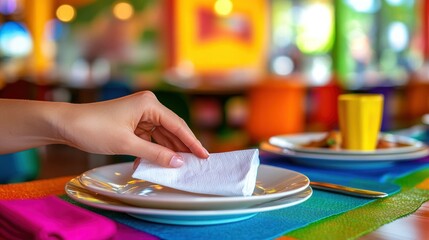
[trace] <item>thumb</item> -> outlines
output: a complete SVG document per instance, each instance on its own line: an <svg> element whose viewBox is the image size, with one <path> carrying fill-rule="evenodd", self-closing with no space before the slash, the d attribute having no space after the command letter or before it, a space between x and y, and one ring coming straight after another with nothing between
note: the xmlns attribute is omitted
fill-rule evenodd
<svg viewBox="0 0 429 240"><path fill-rule="evenodd" d="M135 161L134 165L136 168L139 162L140 162L140 158L145 159L161 166L166 167L171 167L175 168L180 167L184 164L183 158L178 154L172 150L163 146L147 141L135 136L133 140L129 146L125 154L135 156L138 158Z"/></svg>

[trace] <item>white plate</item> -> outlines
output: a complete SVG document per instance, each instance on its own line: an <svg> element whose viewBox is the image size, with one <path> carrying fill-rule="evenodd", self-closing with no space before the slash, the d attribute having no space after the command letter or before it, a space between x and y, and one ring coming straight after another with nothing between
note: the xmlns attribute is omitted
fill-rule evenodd
<svg viewBox="0 0 429 240"><path fill-rule="evenodd" d="M262 142L259 147L261 150L269 152L288 157L291 160L297 163L305 165L327 168L354 169L365 169L389 167L396 162L403 161L409 161L419 159L429 155L429 148L424 148L414 152L393 154L353 155L325 154L307 153L290 150L275 146L267 142Z"/></svg>
<svg viewBox="0 0 429 240"><path fill-rule="evenodd" d="M208 210L219 209L229 209L246 208L253 205L280 198L297 193L306 189L309 185L309 179L303 174L293 171L281 168L264 165L259 166L258 171L256 185L253 195L245 197L228 197L191 193L170 188L142 180L132 178L132 163L122 163L96 168L88 171L79 176L79 180L85 187L90 190L135 206L155 208L172 209L204 209Z"/></svg>
<svg viewBox="0 0 429 240"><path fill-rule="evenodd" d="M426 145L422 142L415 139L404 136L383 133L379 135L382 138L391 139L395 142L409 145L407 146L391 148L379 149L372 151L363 151L349 150L343 149L335 150L324 148L318 148L302 147L303 144L306 144L312 141L323 139L326 135L326 132L321 132L319 133L306 133L290 135L284 135L274 136L269 139L269 143L276 146L292 150L298 152L318 154L343 155L360 155L358 156L391 154L408 153L418 151L426 148Z"/></svg>
<svg viewBox="0 0 429 240"><path fill-rule="evenodd" d="M121 202L90 191L84 188L76 177L67 183L65 187L65 191L69 197L80 203L97 208L114 211L127 213L134 217L148 221L160 223L186 225L205 225L227 223L241 221L253 217L258 213L280 209L293 206L303 202L310 198L312 191L311 187L308 187L298 193L271 201L240 209L218 210L172 210L166 209L144 208L127 205Z"/></svg>

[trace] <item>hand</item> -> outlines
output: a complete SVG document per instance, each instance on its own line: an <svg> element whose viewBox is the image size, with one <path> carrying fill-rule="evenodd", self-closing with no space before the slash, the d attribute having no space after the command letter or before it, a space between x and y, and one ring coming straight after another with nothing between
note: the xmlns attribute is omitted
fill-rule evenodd
<svg viewBox="0 0 429 240"><path fill-rule="evenodd" d="M144 91L128 96L108 101L86 104L71 104L67 107L63 107L60 119L56 125L59 138L66 144L88 152L103 154L117 154L130 155L149 160L166 167L180 167L183 163L183 159L175 152L191 152L200 158L207 158L209 155L207 151L196 138L184 120L160 103L152 92Z"/></svg>

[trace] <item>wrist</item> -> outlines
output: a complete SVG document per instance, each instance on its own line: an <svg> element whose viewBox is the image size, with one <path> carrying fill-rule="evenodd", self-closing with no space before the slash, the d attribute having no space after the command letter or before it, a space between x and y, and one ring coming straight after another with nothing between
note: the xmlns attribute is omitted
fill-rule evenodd
<svg viewBox="0 0 429 240"><path fill-rule="evenodd" d="M51 144L65 144L69 145L69 141L67 139L68 134L67 131L69 123L70 117L70 112L74 108L74 104L63 102L49 102L46 111L44 115L44 122L46 123L47 131L46 131L49 135L45 136L52 141Z"/></svg>
<svg viewBox="0 0 429 240"><path fill-rule="evenodd" d="M62 144L64 141L59 130L63 124L63 111L68 108L67 103L62 103L43 101L22 100L10 99L0 99L0 116L5 116L0 119L0 143L2 143L0 147L0 154L5 153L18 151L41 146L51 144Z"/></svg>

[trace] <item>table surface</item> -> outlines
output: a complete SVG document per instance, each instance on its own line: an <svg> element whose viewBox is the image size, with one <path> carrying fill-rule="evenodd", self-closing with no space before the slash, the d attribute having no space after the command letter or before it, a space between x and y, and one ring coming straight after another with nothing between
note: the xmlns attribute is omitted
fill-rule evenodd
<svg viewBox="0 0 429 240"><path fill-rule="evenodd" d="M83 153L65 146L51 146L44 150L44 155L42 161L42 168L40 177L46 179L71 175L78 175L87 170L95 167L112 163L113 160L105 157ZM380 240L386 240L429 239L429 202L426 202L414 213L385 225L374 231L360 238L362 240L371 240L375 239ZM61 161L58 161L58 156L61 156Z"/></svg>
<svg viewBox="0 0 429 240"><path fill-rule="evenodd" d="M360 238L362 240L401 240L410 240L429 239L429 202L426 202L414 213L403 218L398 219L392 222L381 227L375 231L368 234Z"/></svg>

